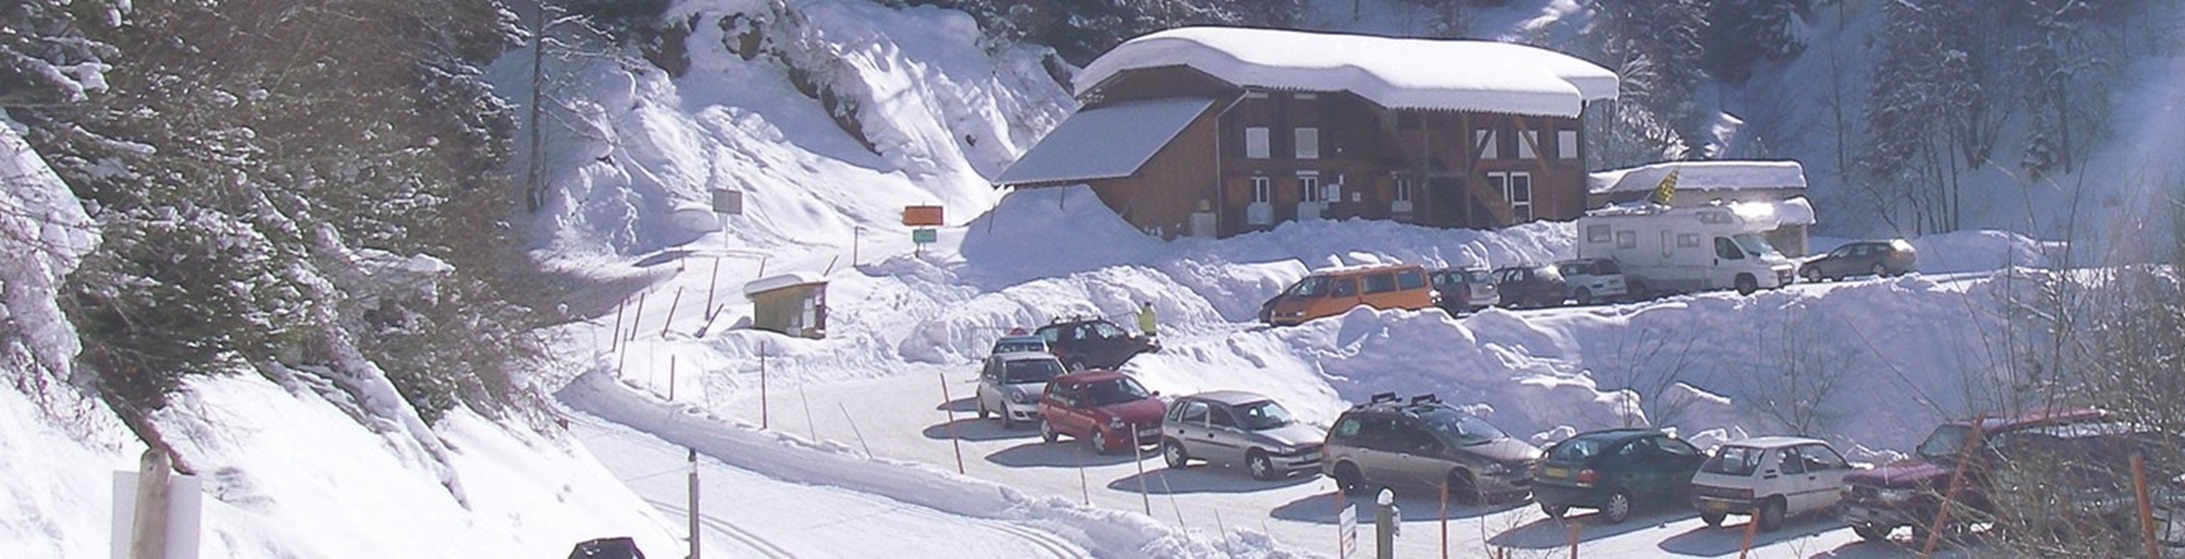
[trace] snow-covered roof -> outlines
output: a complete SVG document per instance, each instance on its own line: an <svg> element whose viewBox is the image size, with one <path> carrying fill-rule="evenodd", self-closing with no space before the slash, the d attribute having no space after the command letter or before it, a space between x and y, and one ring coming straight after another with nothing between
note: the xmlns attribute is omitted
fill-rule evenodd
<svg viewBox="0 0 2185 559"><path fill-rule="evenodd" d="M794 286L821 283L826 281L824 277L815 273L798 271L757 279L746 283L742 292L747 296Z"/></svg>
<svg viewBox="0 0 2185 559"><path fill-rule="evenodd" d="M1387 108L1435 109L1568 117L1579 116L1586 101L1616 98L1619 77L1606 68L1566 54L1524 45L1486 41L1418 39L1267 29L1216 27L1187 27L1158 32L1131 39L1090 62L1078 75L1073 86L1080 95L1123 71L1183 65L1239 86L1306 91L1349 91Z"/></svg>
<svg viewBox="0 0 2185 559"><path fill-rule="evenodd" d="M1673 168L1679 172L1676 188L1681 191L1772 189L1805 189L1806 182L1801 165L1795 161L1677 161L1590 173L1588 180L1588 191L1594 194L1652 191Z"/></svg>
<svg viewBox="0 0 2185 559"><path fill-rule="evenodd" d="M1002 185L1070 182L1125 177L1133 174L1213 103L1212 98L1182 97L1114 104L1083 110L1070 116L996 178L994 182Z"/></svg>
<svg viewBox="0 0 2185 559"><path fill-rule="evenodd" d="M1725 442L1724 445L1767 449L1780 448L1804 444L1826 444L1826 442L1818 439L1790 436L1762 436Z"/></svg>
<svg viewBox="0 0 2185 559"><path fill-rule="evenodd" d="M1732 211L1749 221L1772 221L1780 225L1812 225L1817 223L1814 211L1807 199L1801 196L1784 200L1739 202L1728 204Z"/></svg>

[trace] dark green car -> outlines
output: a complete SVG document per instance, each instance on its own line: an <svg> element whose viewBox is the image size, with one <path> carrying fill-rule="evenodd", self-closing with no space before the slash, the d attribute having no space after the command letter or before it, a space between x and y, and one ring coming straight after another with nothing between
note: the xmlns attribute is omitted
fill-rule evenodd
<svg viewBox="0 0 2185 559"><path fill-rule="evenodd" d="M1634 505L1642 503L1685 503L1693 475L1708 457L1688 443L1655 429L1627 428L1583 433L1550 447L1535 468L1533 494L1543 511L1551 517L1560 519L1572 507L1596 508L1609 523L1620 523L1627 519Z"/></svg>

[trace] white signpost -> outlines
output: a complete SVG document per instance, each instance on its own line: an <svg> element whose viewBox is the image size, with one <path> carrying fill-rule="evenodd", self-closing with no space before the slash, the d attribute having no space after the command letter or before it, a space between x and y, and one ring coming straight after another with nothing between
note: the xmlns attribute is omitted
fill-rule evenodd
<svg viewBox="0 0 2185 559"><path fill-rule="evenodd" d="M1347 559L1357 546L1357 505L1353 503L1339 511L1338 519L1339 537L1338 559Z"/></svg>
<svg viewBox="0 0 2185 559"><path fill-rule="evenodd" d="M194 476L172 475L167 479L164 536L159 559L197 559L199 555L200 510L202 493L200 480ZM137 501L139 488L137 472L115 471L113 479L113 502L112 559L132 559L133 536L136 532Z"/></svg>

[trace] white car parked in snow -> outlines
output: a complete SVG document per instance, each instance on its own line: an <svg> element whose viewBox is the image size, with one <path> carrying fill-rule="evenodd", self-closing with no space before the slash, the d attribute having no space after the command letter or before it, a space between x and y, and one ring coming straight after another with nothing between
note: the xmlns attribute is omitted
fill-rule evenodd
<svg viewBox="0 0 2185 559"><path fill-rule="evenodd" d="M1754 516L1760 530L1771 531L1780 528L1787 517L1801 514L1830 511L1838 503L1844 476L1854 470L1827 442L1811 438L1772 436L1742 440L1723 444L1692 478L1691 501L1709 527L1720 526L1727 514L1745 514Z"/></svg>
<svg viewBox="0 0 2185 559"><path fill-rule="evenodd" d="M982 370L975 399L979 418L983 420L998 414L1006 429L1014 429L1020 422L1036 422L1040 419L1039 399L1049 380L1066 372L1062 363L1053 354L1030 352L1010 352L989 356Z"/></svg>

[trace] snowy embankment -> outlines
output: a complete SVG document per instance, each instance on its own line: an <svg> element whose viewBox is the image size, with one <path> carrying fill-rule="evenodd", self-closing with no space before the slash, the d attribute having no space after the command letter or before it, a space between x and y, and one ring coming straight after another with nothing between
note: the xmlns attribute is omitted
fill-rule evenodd
<svg viewBox="0 0 2185 559"><path fill-rule="evenodd" d="M1056 497L1028 495L1014 488L944 472L933 465L861 456L842 442L810 442L776 431L762 431L747 423L716 416L713 412L686 404L670 404L615 379L607 371L583 375L559 394L560 400L579 410L647 433L742 469L789 483L866 493L947 515L1026 526L1056 534L1098 557L1294 557L1259 533L1236 531L1214 541L1196 537L1138 514L1079 505ZM892 543L872 540L864 551L886 555ZM958 547L966 556L983 556L995 551L971 547ZM798 517L824 516L825 511L802 511Z"/></svg>

